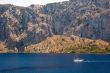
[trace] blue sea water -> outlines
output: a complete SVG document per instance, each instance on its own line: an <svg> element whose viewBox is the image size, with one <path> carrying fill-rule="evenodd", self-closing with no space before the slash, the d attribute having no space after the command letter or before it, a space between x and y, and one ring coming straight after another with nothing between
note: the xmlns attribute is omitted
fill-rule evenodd
<svg viewBox="0 0 110 73"><path fill-rule="evenodd" d="M110 73L110 55L108 54L0 54L0 73ZM75 59L78 58L85 60L82 62L77 63L73 61Z"/></svg>

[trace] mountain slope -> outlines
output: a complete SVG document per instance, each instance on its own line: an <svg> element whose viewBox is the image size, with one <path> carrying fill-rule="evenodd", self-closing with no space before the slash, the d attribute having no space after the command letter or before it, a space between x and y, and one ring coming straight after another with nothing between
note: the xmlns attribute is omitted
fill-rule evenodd
<svg viewBox="0 0 110 73"><path fill-rule="evenodd" d="M43 41L40 43L35 45L31 45L26 48L25 47L25 52L32 53L103 53L107 52L105 53L110 53L110 44L107 42L100 40L93 40L85 38L81 38L76 36L67 37L65 36L55 35L53 36L48 38L44 41Z"/></svg>
<svg viewBox="0 0 110 73"><path fill-rule="evenodd" d="M28 7L21 7L8 4L2 5L0 5L0 41L5 42L6 46L10 49L14 50L16 47L19 51L23 52L25 47L26 47L32 44L37 44L41 42L47 38L48 37L55 35L62 35L69 36L73 35L85 38L94 39L100 39L108 41L110 41L110 1L108 0L71 0L69 1L60 2L56 3L53 3L45 5L32 5Z"/></svg>

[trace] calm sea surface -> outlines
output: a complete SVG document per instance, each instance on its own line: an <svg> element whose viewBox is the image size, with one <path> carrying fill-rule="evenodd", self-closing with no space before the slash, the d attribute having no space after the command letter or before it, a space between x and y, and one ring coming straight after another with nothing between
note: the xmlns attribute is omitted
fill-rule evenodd
<svg viewBox="0 0 110 73"><path fill-rule="evenodd" d="M104 54L0 54L0 73L110 73L110 55ZM85 60L83 62L79 62L79 63L74 62L74 58L75 59L78 58Z"/></svg>

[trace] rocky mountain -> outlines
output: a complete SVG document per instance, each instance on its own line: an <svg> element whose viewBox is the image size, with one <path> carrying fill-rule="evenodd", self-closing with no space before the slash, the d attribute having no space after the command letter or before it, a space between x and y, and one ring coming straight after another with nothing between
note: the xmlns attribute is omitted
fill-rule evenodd
<svg viewBox="0 0 110 73"><path fill-rule="evenodd" d="M0 41L5 42L6 46L7 47L12 50L14 50L19 49L17 50L23 52L25 47L26 47L33 44L37 44L41 42L47 38L48 37L50 37L54 35L62 35L69 36L73 35L78 36L83 38L96 39L100 39L108 41L110 40L110 1L108 0L72 0L68 1L61 2L55 3L53 3L45 5L32 5L28 7L24 7L16 6L10 4L0 5Z"/></svg>

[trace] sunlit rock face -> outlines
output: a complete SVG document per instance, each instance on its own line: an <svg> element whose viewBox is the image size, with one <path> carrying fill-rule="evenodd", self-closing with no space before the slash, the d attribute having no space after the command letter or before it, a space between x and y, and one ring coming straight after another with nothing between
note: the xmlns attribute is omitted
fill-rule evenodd
<svg viewBox="0 0 110 73"><path fill-rule="evenodd" d="M76 35L82 37L92 38L97 39L106 39L106 40L110 38L109 27L110 12L109 7L110 9L110 1L108 0L99 0L101 1L95 0L70 0L70 2L66 2L53 4L50 6L50 10L51 12L48 13L52 13L52 11L53 9L53 14L49 14L52 15L52 20L51 24L53 27L53 32L56 34L73 35ZM48 9L49 12L49 7L47 7ZM55 11L54 9L55 7Z"/></svg>
<svg viewBox="0 0 110 73"><path fill-rule="evenodd" d="M37 8L34 6L26 7L28 8L14 6L12 5L0 5L0 40L5 41L6 41L7 45L11 48L16 47L16 44L20 43L18 42L24 43L21 45L17 45L19 48L19 46L23 46L24 49L24 46L31 44L37 43L43 40L47 37L51 35L52 33L50 28L49 21L51 17L49 15L41 13L39 13L42 8L42 6L37 7Z"/></svg>
<svg viewBox="0 0 110 73"><path fill-rule="evenodd" d="M17 46L20 48L19 46L23 46L21 47L23 48L27 46L27 45L34 44L38 43L44 40L48 37L54 35L65 35L69 36L73 35L88 38L99 39L110 40L110 1L108 0L69 0L71 1L66 1L57 3L53 3L45 5L32 5L28 7L20 7L8 4L4 5L0 5L0 39L1 41L5 41L8 46L12 48L14 48ZM19 43L22 42L22 44L21 45L15 45Z"/></svg>

